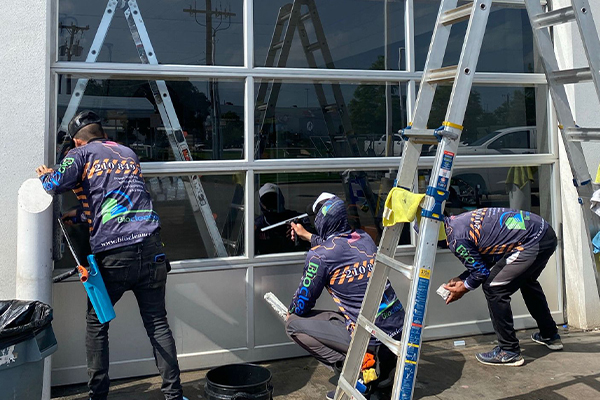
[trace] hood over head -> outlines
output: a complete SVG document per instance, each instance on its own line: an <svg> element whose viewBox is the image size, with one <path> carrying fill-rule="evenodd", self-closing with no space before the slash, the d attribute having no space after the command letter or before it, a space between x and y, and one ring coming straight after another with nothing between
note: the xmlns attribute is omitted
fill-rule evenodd
<svg viewBox="0 0 600 400"><path fill-rule="evenodd" d="M343 200L336 196L332 196L325 201L320 208L316 210L315 225L318 235L325 240L331 236L351 231L351 228L348 222L346 206Z"/></svg>

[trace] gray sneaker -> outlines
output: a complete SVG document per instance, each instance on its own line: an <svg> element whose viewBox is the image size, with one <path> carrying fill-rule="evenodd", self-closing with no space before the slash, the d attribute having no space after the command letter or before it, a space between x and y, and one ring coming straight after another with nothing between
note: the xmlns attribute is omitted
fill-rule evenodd
<svg viewBox="0 0 600 400"><path fill-rule="evenodd" d="M481 363L487 365L516 366L520 366L524 364L524 359L519 353L503 350L497 346L491 351L486 353L480 353L476 354L476 359Z"/></svg>
<svg viewBox="0 0 600 400"><path fill-rule="evenodd" d="M539 332L535 332L537 333L532 334L531 339L535 342L547 346L550 350L557 351L563 349L563 344L560 336L557 332L552 338L543 338Z"/></svg>

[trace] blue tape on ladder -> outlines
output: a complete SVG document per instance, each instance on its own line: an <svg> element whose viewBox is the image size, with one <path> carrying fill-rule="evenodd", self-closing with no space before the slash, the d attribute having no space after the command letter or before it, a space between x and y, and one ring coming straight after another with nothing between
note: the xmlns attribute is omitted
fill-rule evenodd
<svg viewBox="0 0 600 400"><path fill-rule="evenodd" d="M440 143L443 138L443 135L440 133L444 131L445 127L444 126L438 127L440 128L435 129L433 133L436 138Z"/></svg>
<svg viewBox="0 0 600 400"><path fill-rule="evenodd" d="M421 215L427 218L443 221L444 218L442 210L442 205L445 200L449 197L449 191L443 190L432 186L428 186L426 191L426 195L433 197L435 202L433 208L430 210L423 209Z"/></svg>
<svg viewBox="0 0 600 400"><path fill-rule="evenodd" d="M410 125L399 131L400 135L403 140L407 141L410 139L404 134L405 130L407 130L411 129L412 126Z"/></svg>

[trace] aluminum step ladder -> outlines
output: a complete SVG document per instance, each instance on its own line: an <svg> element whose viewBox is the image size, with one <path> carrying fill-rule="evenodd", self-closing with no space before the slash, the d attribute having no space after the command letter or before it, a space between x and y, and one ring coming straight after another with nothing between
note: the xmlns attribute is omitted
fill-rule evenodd
<svg viewBox="0 0 600 400"><path fill-rule="evenodd" d="M540 55L557 115L560 130L573 177L573 182L576 188L585 224L590 254L592 253L591 240L600 229L600 218L590 210L590 202L593 192L592 181L582 148L582 141L600 140L600 127L580 127L576 124L564 85L568 84L592 81L599 101L600 101L600 42L588 0L571 0L571 5L566 7L549 11L544 11L539 1L527 0L525 2L534 34L534 39ZM588 63L588 67L566 70L560 70L558 64L549 28L566 23L576 23L583 45ZM596 267L595 272L597 286L600 292L600 277ZM600 5L596 2L595 6L597 11Z"/></svg>
<svg viewBox="0 0 600 400"><path fill-rule="evenodd" d="M464 116L491 6L493 0L479 0L457 7L458 0L442 0L432 38L411 124L402 132L406 140L395 186L409 190L413 188L422 146L426 144L437 144L437 152L424 202L417 246L413 265L407 265L394 259L396 248L404 224L398 224L385 228L381 239L372 274L359 315L345 364L338 383L335 399L365 399L356 387L363 359L371 336L376 337L398 357L391 399L412 400L425 317L428 295L435 259L439 232L443 219L443 209L448 195L453 163L458 149ZM411 285L401 340L394 340L378 328L374 323L388 277L392 271L399 272L410 280ZM436 88L439 83L454 83L443 127L434 130L426 128ZM458 65L441 68L452 25L466 20L468 24Z"/></svg>
<svg viewBox="0 0 600 400"><path fill-rule="evenodd" d="M97 31L85 61L91 63L96 62L116 10L120 9L123 11L142 63L157 65L158 61L152 45L136 0L109 0ZM205 244L212 243L214 247L206 246L209 256L227 257L228 254L198 175L191 175L185 185L199 230ZM176 161L193 161L192 156L182 130L166 84L164 80L153 80L149 83L171 147ZM68 124L74 116L78 109L88 83L89 79L80 77L75 87L59 129L59 134L63 133L68 139L67 128ZM59 156L64 152L60 151ZM213 254L209 254L212 249Z"/></svg>
<svg viewBox="0 0 600 400"><path fill-rule="evenodd" d="M294 35L297 30L309 68L318 68L315 53L320 52L327 68L335 69L334 63L316 5L314 0L296 0L280 7L264 67L286 67ZM333 154L355 157L360 157L362 153L352 126L342 91L339 83L334 81L329 84L333 93L334 103L329 103L322 83L313 83L316 94L326 125L331 144L331 150ZM275 110L281 86L280 80L261 80L258 90L256 102L256 110L260 113L259 126L255 134L255 159L259 159L266 146L269 131L274 124ZM376 216L377 203L364 172L355 172L355 181L359 183L372 213L376 225L380 231L381 218ZM312 24L316 40L312 43L306 28L306 24ZM340 133L334 120L334 115L338 115L341 121L344 134ZM358 219L358 214L355 208L351 208L349 212L354 220ZM350 189L344 184L347 196Z"/></svg>

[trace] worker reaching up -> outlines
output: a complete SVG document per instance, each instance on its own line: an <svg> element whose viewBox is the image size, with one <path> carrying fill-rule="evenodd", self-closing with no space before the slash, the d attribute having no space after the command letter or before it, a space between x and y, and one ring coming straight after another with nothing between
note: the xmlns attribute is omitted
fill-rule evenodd
<svg viewBox="0 0 600 400"><path fill-rule="evenodd" d="M290 306L286 326L288 336L322 363L331 369L339 372L344 362L369 280L371 276L377 248L370 236L361 230L352 230L347 219L346 207L343 200L329 193L324 193L314 202L316 236L306 232L301 224L292 224L293 232L303 239L311 242L315 245L307 254L303 274ZM388 281L385 289L375 324L391 337L400 338L404 320L404 309ZM324 288L327 290L338 307L338 311L322 311L313 309ZM377 350L388 349L376 339L372 337L369 348L369 354L384 354ZM330 391L327 398L333 398L335 391ZM380 371L380 376L387 377L385 373Z"/></svg>
<svg viewBox="0 0 600 400"><path fill-rule="evenodd" d="M498 346L489 352L476 354L477 360L484 364L518 366L524 363L513 325L513 317L510 304L512 294L520 290L528 310L537 323L539 331L532 335L532 340L546 346L552 350L561 350L563 346L555 323L550 313L545 295L540 284L537 280L557 246L557 240L554 230L543 218L531 212L500 208L482 208L456 216L446 217L444 221L449 248L468 270L459 276L451 279L444 287L450 291L446 304L459 300L465 294L482 286L488 305L493 326L498 339Z"/></svg>

